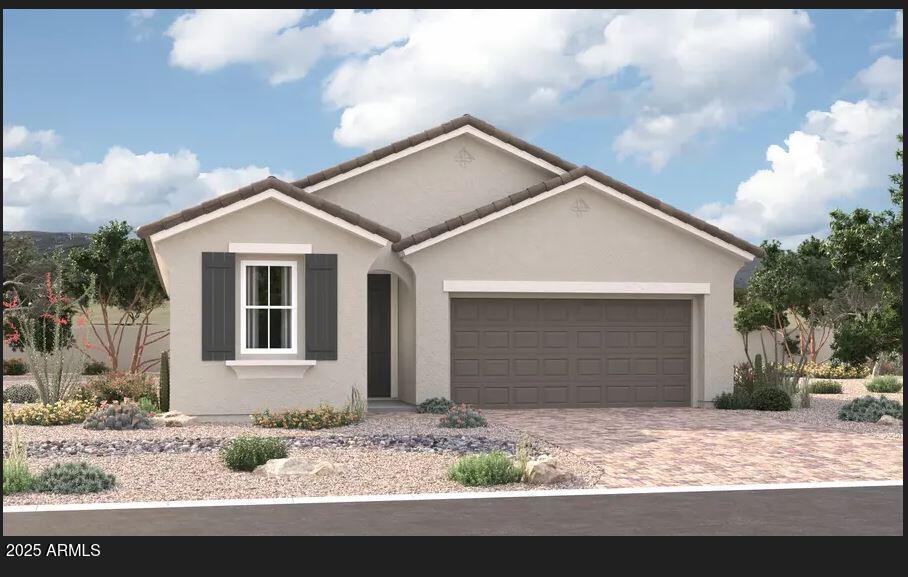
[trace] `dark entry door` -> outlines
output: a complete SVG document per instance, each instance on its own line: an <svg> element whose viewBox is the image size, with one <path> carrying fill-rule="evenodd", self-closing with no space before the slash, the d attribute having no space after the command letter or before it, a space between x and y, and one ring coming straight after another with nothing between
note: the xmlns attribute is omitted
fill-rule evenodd
<svg viewBox="0 0 908 577"><path fill-rule="evenodd" d="M391 278L389 274L368 274L368 300L367 304L368 328L367 342L368 356L368 381L367 385L368 397L377 398L391 396Z"/></svg>

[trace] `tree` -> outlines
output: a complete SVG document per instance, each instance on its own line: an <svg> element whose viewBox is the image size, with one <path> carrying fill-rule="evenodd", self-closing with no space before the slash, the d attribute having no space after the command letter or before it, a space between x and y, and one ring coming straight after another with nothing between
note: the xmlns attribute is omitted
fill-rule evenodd
<svg viewBox="0 0 908 577"><path fill-rule="evenodd" d="M812 237L799 244L796 250L784 250L778 241L764 241L762 247L765 253L760 266L751 278L748 290L748 298L763 307L763 314L768 315L772 322L768 326L774 337L776 345L782 347L786 358L790 360L799 357L795 374L800 377L804 365L807 360L815 361L818 353L829 337L834 327L829 311L828 303L840 286L841 278L832 265L826 247L822 241ZM794 343L789 338L792 334L797 338Z"/></svg>
<svg viewBox="0 0 908 577"><path fill-rule="evenodd" d="M23 351L28 337L35 341L31 343L38 351L47 352L56 347L56 340L61 339L60 346L68 346L72 341L70 322L75 311L70 305L58 311L68 323L61 325L50 321L46 315L53 304L48 301L50 275L58 266L62 258L62 253L58 251L51 254L42 254L33 238L27 235L14 233L3 239L3 300L7 303L17 301L17 313L5 315L3 326L4 339L13 351ZM27 318L30 324L27 331L22 324Z"/></svg>
<svg viewBox="0 0 908 577"><path fill-rule="evenodd" d="M844 362L853 363L874 362L874 370L877 370L881 356L890 353L902 354L902 324L903 292L902 269L903 209L903 176L901 172L889 176L892 184L889 190L895 210L888 209L875 213L860 207L849 213L837 210L831 213L830 234L826 242L832 265L844 279L850 293L862 295L860 304L851 306L837 330L833 343L834 357ZM901 147L896 150L896 157L901 164L903 157ZM902 134L897 139L902 144Z"/></svg>
<svg viewBox="0 0 908 577"><path fill-rule="evenodd" d="M150 331L149 316L168 299L158 279L148 248L142 240L130 236L132 229L125 221L112 221L94 233L88 246L73 249L69 254L65 274L65 285L69 294L87 295L75 301L89 327L109 358L111 370L119 370L119 356L127 326L138 326L132 348L129 372L145 371L160 359L141 360L144 348L169 336L169 330ZM92 323L92 309L94 305L100 310L100 324Z"/></svg>
<svg viewBox="0 0 908 577"><path fill-rule="evenodd" d="M775 314L770 305L764 301L749 297L746 291L741 294L734 320L735 329L741 335L745 354L749 364L753 367L753 361L750 354L749 345L750 333L759 332L760 336L760 343L764 358L768 358L762 331L767 330L772 331L775 323ZM774 347L774 352L778 352L778 347ZM784 322L787 326L787 316Z"/></svg>

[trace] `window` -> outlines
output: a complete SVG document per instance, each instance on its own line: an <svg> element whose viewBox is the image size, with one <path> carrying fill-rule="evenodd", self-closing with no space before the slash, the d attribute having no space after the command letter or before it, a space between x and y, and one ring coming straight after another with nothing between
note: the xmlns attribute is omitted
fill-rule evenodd
<svg viewBox="0 0 908 577"><path fill-rule="evenodd" d="M297 350L297 288L296 261L242 261L241 297L241 353L260 354L295 354Z"/></svg>

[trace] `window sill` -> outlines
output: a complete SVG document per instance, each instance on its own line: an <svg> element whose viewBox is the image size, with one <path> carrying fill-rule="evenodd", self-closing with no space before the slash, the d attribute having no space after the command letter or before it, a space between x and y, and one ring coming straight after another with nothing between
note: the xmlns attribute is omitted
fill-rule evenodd
<svg viewBox="0 0 908 577"><path fill-rule="evenodd" d="M300 379L312 367L316 365L316 360L279 360L258 359L254 360L226 360L226 365L233 369L239 379Z"/></svg>

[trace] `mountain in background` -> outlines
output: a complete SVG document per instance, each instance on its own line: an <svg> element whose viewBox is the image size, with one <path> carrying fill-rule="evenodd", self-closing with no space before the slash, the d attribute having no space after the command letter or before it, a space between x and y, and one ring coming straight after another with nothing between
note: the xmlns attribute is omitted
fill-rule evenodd
<svg viewBox="0 0 908 577"><path fill-rule="evenodd" d="M84 233L52 232L36 231L3 231L3 239L5 240L11 236L20 236L31 237L35 242L40 252L46 253L58 248L66 250L77 247L87 246L90 241L90 233Z"/></svg>

